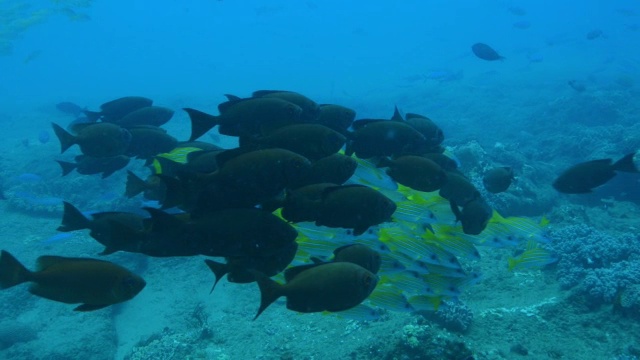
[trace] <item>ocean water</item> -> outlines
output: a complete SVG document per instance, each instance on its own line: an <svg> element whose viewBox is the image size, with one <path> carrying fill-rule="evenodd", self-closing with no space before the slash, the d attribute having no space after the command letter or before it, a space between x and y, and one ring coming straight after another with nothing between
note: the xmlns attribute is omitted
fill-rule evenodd
<svg viewBox="0 0 640 360"><path fill-rule="evenodd" d="M32 296L23 284L0 292L0 359L618 359L640 358L640 174L622 172L590 194L570 195L558 193L550 184L563 170L576 163L597 159L619 159L640 149L640 5L634 1L393 1L262 1L204 0L182 1L0 0L0 123L2 130L0 173L1 249L11 252L31 270L40 255L101 258L124 266L146 278L146 288L131 301L92 312L73 312L73 306ZM301 314L288 310L281 299L253 321L261 299L257 284L234 284L223 279L210 294L213 276L201 257L152 258L122 252L100 257L102 247L85 230L59 236L63 200L86 212L137 211L148 204L139 197L125 198L126 170L105 178L75 173L62 177L56 160L72 160L79 152L77 146L62 154L50 122L65 126L75 119L55 108L62 101L97 111L102 103L124 96L145 96L177 112L163 128L180 141L189 138L191 127L184 106L215 114L226 93L246 97L260 89L294 90L321 104L339 104L356 110L358 119L389 119L396 105L404 113L426 114L444 131L444 145L493 208L508 219L506 233L515 233L524 218L528 220L527 236L536 236L555 263L510 271L507 260L522 253L524 245L494 247L475 239L480 259L457 255L466 270L483 276L435 311L398 311L387 303L375 319L339 317L335 314ZM506 193L492 194L482 190L482 174L494 166L512 166L517 178ZM485 42L503 56L502 60L486 61L472 54L471 45ZM235 147L235 140L214 132L201 138L226 148ZM132 160L125 168L141 175L146 171L143 160ZM385 274L385 281L399 282L399 274ZM450 213L439 222L454 226ZM545 226L537 225L543 217L550 222Z"/></svg>

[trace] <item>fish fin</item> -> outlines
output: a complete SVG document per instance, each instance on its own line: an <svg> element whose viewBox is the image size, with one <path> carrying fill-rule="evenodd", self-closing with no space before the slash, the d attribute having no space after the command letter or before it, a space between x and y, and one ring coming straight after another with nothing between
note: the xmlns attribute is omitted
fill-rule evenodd
<svg viewBox="0 0 640 360"><path fill-rule="evenodd" d="M257 98L257 97L261 97L272 94L277 93L291 93L291 91L281 90L257 90L252 93L252 97Z"/></svg>
<svg viewBox="0 0 640 360"><path fill-rule="evenodd" d="M313 264L323 264L326 262L318 257L316 257L312 256L311 258L310 256L310 262L311 260Z"/></svg>
<svg viewBox="0 0 640 360"><path fill-rule="evenodd" d="M147 186L146 182L131 171L129 169L127 172L127 179L126 184L125 195L129 198L131 198L146 190Z"/></svg>
<svg viewBox="0 0 640 360"><path fill-rule="evenodd" d="M392 121L399 121L403 122L404 120L396 104L394 107L394 112L391 118Z"/></svg>
<svg viewBox="0 0 640 360"><path fill-rule="evenodd" d="M210 291L210 293L212 293L220 279L230 272L227 264L220 263L209 259L204 259L205 263L210 269L214 274L215 279L212 287Z"/></svg>
<svg viewBox="0 0 640 360"><path fill-rule="evenodd" d="M86 304L86 303L80 305L73 309L75 311L84 312L98 310L109 306L112 304Z"/></svg>
<svg viewBox="0 0 640 360"><path fill-rule="evenodd" d="M191 121L192 128L191 135L188 141L193 141L197 139L203 135L217 125L219 125L219 117L205 113L201 111L190 108L183 108L187 113Z"/></svg>
<svg viewBox="0 0 640 360"><path fill-rule="evenodd" d="M142 208L151 215L152 226L153 232L161 232L174 233L185 227L185 222L178 218L162 210L154 208L148 207Z"/></svg>
<svg viewBox="0 0 640 360"><path fill-rule="evenodd" d="M60 126L52 122L52 126L54 131L60 142L61 146L61 153L63 153L70 147L76 143L76 137L68 132Z"/></svg>
<svg viewBox="0 0 640 360"><path fill-rule="evenodd" d="M353 236L357 236L361 235L367 231L369 227L370 226L361 227L363 226L358 226L353 229Z"/></svg>
<svg viewBox="0 0 640 360"><path fill-rule="evenodd" d="M224 94L228 101L237 101L243 99L238 96L231 94Z"/></svg>
<svg viewBox="0 0 640 360"><path fill-rule="evenodd" d="M518 261L516 258L508 258L508 270L510 271L514 271L514 270L517 266L519 262Z"/></svg>
<svg viewBox="0 0 640 360"><path fill-rule="evenodd" d="M91 225L91 221L74 206L66 201L63 201L63 205L64 209L61 224L57 229L58 231L65 232L89 228Z"/></svg>
<svg viewBox="0 0 640 360"><path fill-rule="evenodd" d="M3 249L0 253L0 289L6 289L31 280L32 272L25 268L13 255Z"/></svg>
<svg viewBox="0 0 640 360"><path fill-rule="evenodd" d="M96 122L102 117L102 113L100 112L90 111L85 109L81 112L87 117L88 120L92 122Z"/></svg>
<svg viewBox="0 0 640 360"><path fill-rule="evenodd" d="M317 263L301 265L287 268L284 272L285 281L288 283L289 282L301 273L309 269L316 267L316 266L324 264L324 262L320 262L322 263Z"/></svg>
<svg viewBox="0 0 640 360"><path fill-rule="evenodd" d="M260 290L261 296L261 301L260 306L256 315L253 320L256 320L264 310L280 297L284 295L284 286L271 279L264 274L260 272L253 270L249 270L256 278Z"/></svg>
<svg viewBox="0 0 640 360"><path fill-rule="evenodd" d="M635 152L626 155L622 158L614 163L612 168L616 171L628 172L635 173L639 172L639 170L634 161L634 158L636 154Z"/></svg>
<svg viewBox="0 0 640 360"><path fill-rule="evenodd" d="M458 222L462 220L462 214L458 206L455 201L451 200L450 201L450 207L455 217L456 222Z"/></svg>
<svg viewBox="0 0 640 360"><path fill-rule="evenodd" d="M62 169L62 176L66 176L67 175L75 169L77 168L77 164L75 163L58 160L55 161L58 162Z"/></svg>

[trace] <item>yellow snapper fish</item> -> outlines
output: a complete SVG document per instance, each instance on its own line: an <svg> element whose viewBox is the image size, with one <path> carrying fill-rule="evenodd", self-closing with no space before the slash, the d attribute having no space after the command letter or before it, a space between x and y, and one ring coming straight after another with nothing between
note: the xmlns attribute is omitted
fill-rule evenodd
<svg viewBox="0 0 640 360"><path fill-rule="evenodd" d="M389 284L385 284L384 286L380 286L375 289L373 293L369 296L368 301L371 305L383 308L391 311L404 312L413 312L415 310L408 301L402 290L399 288Z"/></svg>
<svg viewBox="0 0 640 360"><path fill-rule="evenodd" d="M433 226L434 232L426 231L422 236L427 242L435 244L453 254L462 257L474 260L480 260L480 254L472 241L465 237L460 236L463 232L460 226L454 226L443 224L434 224Z"/></svg>
<svg viewBox="0 0 640 360"><path fill-rule="evenodd" d="M540 246L540 244L533 240L529 240L525 249L519 256L508 258L508 269L511 271L531 269L540 269L547 265L548 265L558 260L549 251Z"/></svg>
<svg viewBox="0 0 640 360"><path fill-rule="evenodd" d="M158 154L157 157L162 157L178 163L185 164L189 153L197 151L201 151L202 149L195 147L189 147L177 147L171 151L167 153ZM151 165L152 170L154 174L162 174L162 168L158 160L154 159Z"/></svg>

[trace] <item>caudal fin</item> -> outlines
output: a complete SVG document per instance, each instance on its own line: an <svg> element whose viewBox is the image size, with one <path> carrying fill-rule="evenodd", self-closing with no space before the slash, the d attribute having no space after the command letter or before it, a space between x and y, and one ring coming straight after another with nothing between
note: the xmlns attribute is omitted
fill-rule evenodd
<svg viewBox="0 0 640 360"><path fill-rule="evenodd" d="M259 287L261 294L261 303L257 313L253 320L256 320L265 309L272 304L275 300L284 295L283 286L268 277L264 274L256 271L250 271L256 277Z"/></svg>
<svg viewBox="0 0 640 360"><path fill-rule="evenodd" d="M188 114L190 118L192 127L191 136L189 141L194 141L214 127L219 124L218 116L211 115L195 109L189 108L183 108Z"/></svg>
<svg viewBox="0 0 640 360"><path fill-rule="evenodd" d="M62 176L66 176L67 175L75 169L77 168L77 164L75 163L60 160L56 160L60 165L62 169Z"/></svg>
<svg viewBox="0 0 640 360"><path fill-rule="evenodd" d="M60 126L52 122L52 126L54 131L60 142L61 146L61 153L63 153L70 147L76 143L76 138Z"/></svg>
<svg viewBox="0 0 640 360"><path fill-rule="evenodd" d="M215 278L215 280L210 292L211 293L214 289L217 284L222 277L229 273L229 268L227 264L219 263L209 259L205 259L204 261L214 274Z"/></svg>
<svg viewBox="0 0 640 360"><path fill-rule="evenodd" d="M65 232L89 228L91 225L91 221L75 207L71 204L65 201L63 202L64 208L63 216L61 224L57 229L58 231Z"/></svg>
<svg viewBox="0 0 640 360"><path fill-rule="evenodd" d="M0 253L0 289L6 289L31 280L31 272L27 269L14 257L9 252L2 250Z"/></svg>
<svg viewBox="0 0 640 360"><path fill-rule="evenodd" d="M638 167L634 161L634 156L635 158L636 152L625 155L624 157L613 164L613 169L617 171L636 173L640 171L639 170Z"/></svg>
<svg viewBox="0 0 640 360"><path fill-rule="evenodd" d="M141 193L147 189L147 183L130 170L127 170L127 177L125 190L125 194L129 199Z"/></svg>

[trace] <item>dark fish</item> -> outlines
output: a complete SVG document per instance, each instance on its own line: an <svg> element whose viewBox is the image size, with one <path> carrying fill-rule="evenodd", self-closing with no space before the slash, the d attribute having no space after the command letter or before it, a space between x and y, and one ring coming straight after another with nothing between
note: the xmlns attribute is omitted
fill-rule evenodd
<svg viewBox="0 0 640 360"><path fill-rule="evenodd" d="M71 162L56 160L60 165L63 173L62 176L65 176L74 170L83 175L101 174L102 178L107 178L115 172L125 167L129 163L130 159L129 156L121 155L110 157L97 158L85 155L79 155L75 157L75 162Z"/></svg>
<svg viewBox="0 0 640 360"><path fill-rule="evenodd" d="M268 97L264 98L253 98L228 101L217 106L221 115L215 116L190 108L183 109L189 114L192 126L190 141L195 140L216 126L219 126L218 130L220 134L232 136L248 136L263 135L283 126L300 122L302 110L299 106L279 98Z"/></svg>
<svg viewBox="0 0 640 360"><path fill-rule="evenodd" d="M126 269L110 262L86 258L71 258L56 256L40 256L37 261L37 270L32 272L26 268L8 252L2 250L0 254L0 288L5 289L26 282L32 282L29 291L33 294L51 300L71 304L82 304L73 309L77 311L89 311L96 310L132 299L145 287L146 283L142 278Z"/></svg>
<svg viewBox="0 0 640 360"><path fill-rule="evenodd" d="M281 215L287 221L295 223L306 221L316 221L319 217L322 205L322 201L324 192L327 188L332 188L339 185L331 183L320 183L304 186L287 192L286 197L282 204Z"/></svg>
<svg viewBox="0 0 640 360"><path fill-rule="evenodd" d="M311 167L299 182L293 185L292 188L302 187L300 186L322 183L333 183L339 185L344 184L355 173L357 166L357 161L352 157L337 153L321 159L312 163Z"/></svg>
<svg viewBox="0 0 640 360"><path fill-rule="evenodd" d="M359 158L366 159L378 156L396 156L424 152L426 149L427 142L424 136L412 126L403 122L388 120L357 120L353 125L354 132L350 136L350 142L347 143L345 154L349 156L354 153Z"/></svg>
<svg viewBox="0 0 640 360"><path fill-rule="evenodd" d="M393 159L381 158L378 166L388 167L387 174L395 181L403 185L419 191L428 192L437 191L443 186L447 179L447 174L438 164L431 160L421 156L405 155Z"/></svg>
<svg viewBox="0 0 640 360"><path fill-rule="evenodd" d="M483 179L483 183L486 190L492 193L498 193L506 191L509 187L514 177L513 169L510 167L497 167L487 171L484 175Z"/></svg>
<svg viewBox="0 0 640 360"><path fill-rule="evenodd" d="M301 117L301 121L306 122L311 122L315 123L320 113L320 107L317 103L305 96L296 92L279 90L259 90L252 93L253 98L276 98L284 100L299 106L302 110Z"/></svg>
<svg viewBox="0 0 640 360"><path fill-rule="evenodd" d="M301 155L312 161L318 160L336 153L344 146L346 139L342 134L325 126L316 124L292 124L278 129L267 135L251 140L247 139L249 143L264 147L280 148L292 151ZM245 145L242 137L241 139L241 146Z"/></svg>
<svg viewBox="0 0 640 360"><path fill-rule="evenodd" d="M78 105L74 103L70 102L61 102L57 104L56 103L56 108L63 113L71 115L75 117L80 117L78 116L82 115L84 109Z"/></svg>
<svg viewBox="0 0 640 360"><path fill-rule="evenodd" d="M569 82L568 80L568 85L574 90L580 93L586 90L586 86L583 83L576 80L570 80Z"/></svg>
<svg viewBox="0 0 640 360"><path fill-rule="evenodd" d="M206 178L218 185L223 191L248 204L256 204L279 194L286 188L290 188L304 178L311 165L308 159L289 150L273 148L246 152L241 149L229 150L219 154L216 158L220 169Z"/></svg>
<svg viewBox="0 0 640 360"><path fill-rule="evenodd" d="M506 59L501 56L492 48L488 45L483 43L477 43L472 46L472 51L478 58L489 61L501 60Z"/></svg>
<svg viewBox="0 0 640 360"><path fill-rule="evenodd" d="M417 114L411 113L407 113L405 117L405 122L410 125L424 136L426 140L426 145L429 151L433 151L435 149L443 142L444 138L443 132L432 120L425 116ZM398 111L396 107L396 112Z"/></svg>
<svg viewBox="0 0 640 360"><path fill-rule="evenodd" d="M298 233L290 224L269 212L254 208L238 209L228 209L202 214L196 218L186 215L173 215L155 208L145 208L151 215L151 225L143 231L137 231L121 224L111 223L111 235L124 248L114 248L113 251L121 250L156 257L190 256L199 255L225 257L267 257L275 254L284 247L295 241Z"/></svg>
<svg viewBox="0 0 640 360"><path fill-rule="evenodd" d="M614 177L617 171L636 173L638 172L638 166L635 162L635 153L631 153L614 163L612 159L602 159L589 161L575 165L564 171L553 183L553 187L558 191L563 193L574 194L589 193L595 188L606 183Z"/></svg>
<svg viewBox="0 0 640 360"><path fill-rule="evenodd" d="M69 132L73 134L77 134L78 132L88 124L92 124L96 122L94 121L89 120L86 116L81 116L70 122L66 127Z"/></svg>
<svg viewBox="0 0 640 360"><path fill-rule="evenodd" d="M128 146L131 139L131 133L117 125L109 123L99 123L89 124L83 127L75 136L69 133L57 124L52 123L53 129L59 140L61 145L61 154L74 144L78 144L83 154L94 157L111 157L124 154Z"/></svg>
<svg viewBox="0 0 640 360"><path fill-rule="evenodd" d="M491 208L482 197L478 197L463 206L461 212L455 201L451 201L450 203L452 211L456 217L456 220L461 222L464 234L475 235L479 235L486 227L493 214L493 210Z"/></svg>
<svg viewBox="0 0 640 360"><path fill-rule="evenodd" d="M284 284L279 284L263 275L258 277L258 283L261 293L261 304L254 320L271 304L281 296L287 297L287 309L304 313L320 312L324 311L335 312L346 310L356 306L366 299L377 286L377 276L358 265L347 262L333 262L314 267L301 272Z"/></svg>
<svg viewBox="0 0 640 360"><path fill-rule="evenodd" d="M85 110L84 113L92 122L101 119L102 121L115 123L128 114L141 108L152 106L153 100L144 97L134 96L129 96L116 99L105 103L100 106L101 111L96 112Z"/></svg>
<svg viewBox="0 0 640 360"><path fill-rule="evenodd" d="M158 127L149 125L145 126L140 126L130 127L127 129L131 135L131 139L125 153L130 156L145 159L150 159L159 154L168 152L175 148L178 142L176 138L168 134L166 130Z"/></svg>
<svg viewBox="0 0 640 360"><path fill-rule="evenodd" d="M468 203L476 198L480 197L480 193L470 181L461 174L454 172L447 172L447 180L440 190L438 195L456 204L463 207Z"/></svg>
<svg viewBox="0 0 640 360"><path fill-rule="evenodd" d="M297 251L298 245L296 242L292 242L268 256L247 256L229 257L225 258L226 263L222 263L207 259L204 261L214 274L215 278L211 291L213 291L220 279L226 275L229 282L236 283L249 283L257 280L255 274L256 271L270 277L282 272L293 260Z"/></svg>
<svg viewBox="0 0 640 360"><path fill-rule="evenodd" d="M218 170L217 160L216 159L217 155L225 150L195 150L187 154L187 163L181 163L162 156L156 156L154 162L157 161L158 165L156 174L161 174L169 176L175 176L179 174L190 173L194 173L203 174L212 173Z"/></svg>
<svg viewBox="0 0 640 360"><path fill-rule="evenodd" d="M356 116L356 112L349 108L340 105L328 104L320 104L320 113L315 123L323 125L328 127L343 134L346 134L347 130L352 124Z"/></svg>
<svg viewBox="0 0 640 360"><path fill-rule="evenodd" d="M396 209L396 204L390 199L378 191L366 186L360 185L344 185L342 186L330 187L325 189L322 195L322 204L320 213L316 221L316 225L352 229L354 235L359 235L365 232L368 228L391 220L392 215Z"/></svg>
<svg viewBox="0 0 640 360"><path fill-rule="evenodd" d="M586 34L586 38L589 40L593 40L603 36L603 31L599 29L593 29L595 30L590 31Z"/></svg>
<svg viewBox="0 0 640 360"><path fill-rule="evenodd" d="M348 262L356 264L364 268L374 274L377 274L380 269L382 262L382 258L378 252L363 244L348 244L340 247L334 250L333 255L332 262ZM316 258L310 258L316 264L321 264L326 262ZM286 269L285 277L292 275L290 270L296 268L294 267Z"/></svg>
<svg viewBox="0 0 640 360"><path fill-rule="evenodd" d="M146 125L159 127L165 124L173 117L174 111L168 108L157 106L147 106L133 111L118 119L116 123L121 126L127 128L135 126Z"/></svg>
<svg viewBox="0 0 640 360"><path fill-rule="evenodd" d="M433 161L439 165L444 170L448 172L455 172L458 167L458 163L453 159L441 153L429 153L422 155L422 156Z"/></svg>
<svg viewBox="0 0 640 360"><path fill-rule="evenodd" d="M140 232L144 230L149 226L144 217L134 213L122 212L105 212L92 214L90 218L86 216L71 204L63 201L64 209L61 223L57 230L63 232L68 232L77 230L90 229L90 236L105 246L104 251L100 254L107 255L119 250L124 246L119 238L113 236L112 231L115 223L126 226L134 231Z"/></svg>

